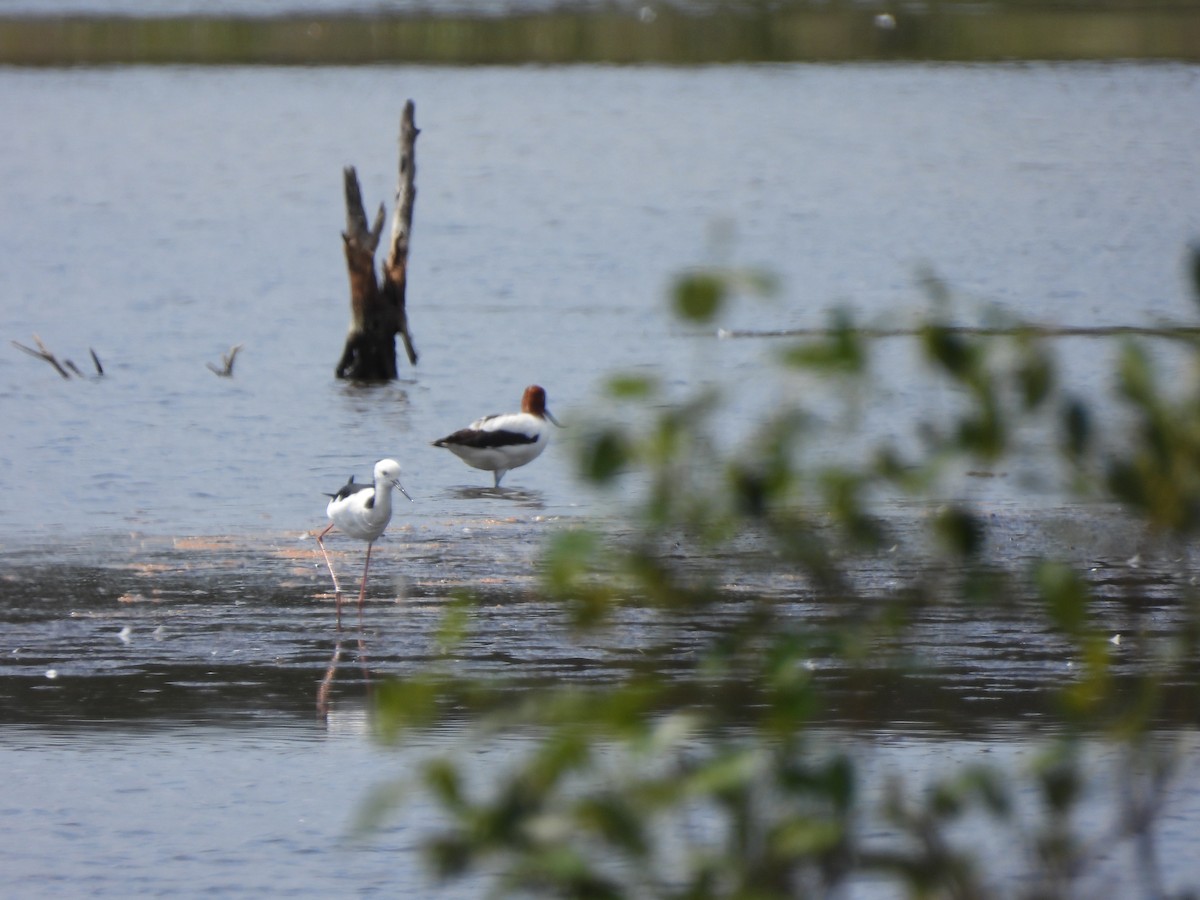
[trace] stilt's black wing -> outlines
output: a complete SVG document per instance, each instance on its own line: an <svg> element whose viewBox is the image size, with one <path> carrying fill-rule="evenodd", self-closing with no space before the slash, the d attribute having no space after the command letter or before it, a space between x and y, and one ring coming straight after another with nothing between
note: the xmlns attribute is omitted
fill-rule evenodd
<svg viewBox="0 0 1200 900"><path fill-rule="evenodd" d="M334 494L327 493L324 495L336 500L340 500L350 496L361 491L371 489L374 485L366 484L357 484L354 480L354 476L351 475L348 482Z"/></svg>

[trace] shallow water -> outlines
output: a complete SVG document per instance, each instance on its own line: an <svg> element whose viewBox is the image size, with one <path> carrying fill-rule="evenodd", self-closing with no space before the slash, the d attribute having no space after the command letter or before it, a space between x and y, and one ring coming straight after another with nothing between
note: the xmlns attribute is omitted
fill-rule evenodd
<svg viewBox="0 0 1200 900"><path fill-rule="evenodd" d="M386 832L378 849L347 850L337 841L360 799L403 762L366 738L363 698L383 678L441 666L526 684L621 677L638 664L638 648L667 646L664 677L749 596L772 595L817 626L837 613L770 574L731 586L726 608L683 623L631 608L611 633L582 646L566 638L562 614L533 591L541 541L561 524L620 512L573 480L571 436L613 369L661 374L674 393L711 379L737 394L726 423L732 441L772 404L797 401L833 422L837 414L819 382L764 387L777 339L719 339L718 331L821 327L838 304L872 324L909 325L929 303L914 274L927 261L962 295L957 320L982 322L991 306L1052 325L1149 325L1197 318L1182 267L1183 246L1200 232L1196 165L1195 66L812 66L670 69L224 69L0 70L0 105L12 127L0 150L2 334L28 344L33 334L86 369L90 346L105 364L103 379L69 380L11 347L0 355L0 502L2 630L0 741L14 788L4 799L3 870L31 880L31 894L95 892L261 894L265 884L321 895L345 886L382 893L419 883L411 831ZM920 744L910 765L927 764L949 747L988 753L1013 726L1038 732L1049 690L1073 664L1053 635L1026 633L1018 607L987 618L930 618L912 636L932 667L885 687L814 659L833 700L827 727ZM1121 673L1139 672L1145 647L1173 632L1195 570L1191 549L1133 542L1106 512L1024 495L1019 474L970 483L1008 560L1032 559L1048 547L1095 572ZM399 108L406 97L417 101L419 183L408 304L421 361L395 384L365 389L333 379L346 318L340 167L357 165L367 206L392 198ZM374 555L363 648L346 639L324 719L314 701L337 644L328 579L308 532L323 524L323 495L386 454L399 457L413 498ZM481 414L511 408L528 382L542 383L565 428L540 460L507 476L505 492L429 442ZM666 286L681 267L716 262L772 268L784 284L779 297L741 300L705 330L681 327L665 313ZM886 390L867 413L867 444L952 401L929 389L904 338L879 344ZM1108 341L1059 340L1060 365L1085 396L1106 388ZM449 597L464 587L485 597L463 651L448 663L435 636ZM1192 725L1194 678L1173 686L1166 730ZM888 558L857 573L877 595L904 577L905 561ZM348 581L361 566L361 546L334 537L335 563ZM1172 823L1173 840L1190 847L1200 823L1189 806ZM207 371L233 343L244 343L232 380ZM902 530L921 511L894 510ZM39 822L37 841L14 840Z"/></svg>

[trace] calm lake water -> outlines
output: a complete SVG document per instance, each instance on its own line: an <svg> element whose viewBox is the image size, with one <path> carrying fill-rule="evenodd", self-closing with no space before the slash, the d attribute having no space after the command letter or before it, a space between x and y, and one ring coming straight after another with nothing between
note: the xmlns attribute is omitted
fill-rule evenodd
<svg viewBox="0 0 1200 900"><path fill-rule="evenodd" d="M613 370L659 373L675 389L710 379L736 391L731 437L789 394L759 387L778 342L682 328L665 311L669 279L684 267L715 262L770 268L782 281L778 297L740 300L716 325L726 333L823 327L833 307L851 307L864 323L904 326L928 308L916 272L930 265L962 296L956 319L977 324L995 308L1047 324L1135 326L1198 320L1182 266L1184 247L1200 235L1199 68L1186 66L879 66L652 69L224 69L0 70L0 106L10 127L0 150L2 335L87 364L92 347L106 368L103 379L68 380L9 345L0 355L0 552L4 653L0 667L0 751L9 782L0 805L0 869L28 883L27 896L193 894L306 896L417 891L422 876L413 851L429 810L411 808L402 824L355 846L346 835L360 802L417 754L455 744L449 731L396 754L368 740L363 683L440 664L434 636L449 593L467 585L490 598L459 664L467 671L546 680L616 677L660 624L631 611L621 634L582 649L568 643L557 611L530 598L540 540L561 523L615 512L572 478L571 433ZM924 771L942 754L1033 752L1041 696L1070 662L1050 637L1024 634L1017 614L1007 623L948 622L924 637L950 683L858 699L829 728L882 745L906 771ZM409 291L410 322L422 360L395 384L367 389L334 380L347 314L341 167L357 166L367 207L392 200L400 106L417 102L417 200ZM308 532L323 524L323 495L387 454L400 458L413 500L373 556L365 667L357 647L346 646L328 719L314 714L314 694L335 647L327 578ZM1130 545L1050 497L1031 502L999 486L989 509L1020 555L1051 531L1077 562L1105 571L1113 632L1170 633L1174 597L1195 571L1187 548L1163 548L1134 565ZM429 442L481 414L512 409L531 382L546 386L552 410L568 424L539 461L506 477L507 493ZM904 340L879 348L889 390L868 414L867 438L893 433L941 399L927 392ZM1197 772L1187 771L1163 851L1174 884L1198 883L1186 860L1200 832ZM1063 369L1084 394L1104 388L1111 347L1091 339L1059 342ZM354 578L362 548L335 536L336 564ZM231 380L207 371L233 344L244 344ZM1194 707L1194 683L1175 685L1182 723ZM911 732L879 711L893 702L915 719ZM824 414L820 385L807 385L801 400ZM823 615L796 595L796 615Z"/></svg>
<svg viewBox="0 0 1200 900"><path fill-rule="evenodd" d="M1085 325L1145 325L1198 318L1182 271L1183 249L1200 231L1200 174L1190 159L1200 133L1193 110L1200 70L1193 66L808 67L683 70L605 69L170 69L0 72L0 106L14 126L0 153L6 215L0 233L9 261L0 273L4 336L30 345L36 332L54 352L85 365L94 347L108 373L102 381L63 382L50 367L9 347L0 357L0 396L9 426L0 459L6 541L71 544L96 533L194 534L300 532L322 521L321 495L388 454L401 459L414 502L406 522L430 530L480 505L461 491L489 481L429 442L479 415L514 408L526 383L542 383L560 419L588 409L605 373L656 370L670 379L758 383L775 346L685 332L666 314L666 287L682 267L719 262L768 268L781 278L779 298L742 301L717 324L726 330L820 327L834 306L849 306L867 323L904 324L929 307L914 273L929 264L965 297L958 317L979 322L987 304L1036 321ZM341 166L357 166L368 208L393 197L399 108L410 96L418 103L418 188L409 306L421 363L393 385L366 391L332 379L349 311L342 248ZM571 514L584 503L561 445L505 482L531 495L508 512ZM1084 384L1104 368L1088 342L1063 342L1064 360ZM204 365L243 343L234 379L218 379ZM929 401L892 376L889 412Z"/></svg>

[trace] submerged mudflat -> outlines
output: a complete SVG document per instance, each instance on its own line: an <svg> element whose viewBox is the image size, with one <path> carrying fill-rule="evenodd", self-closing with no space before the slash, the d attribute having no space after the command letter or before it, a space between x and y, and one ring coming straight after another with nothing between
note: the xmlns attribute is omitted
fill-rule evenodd
<svg viewBox="0 0 1200 900"><path fill-rule="evenodd" d="M539 556L552 531L579 523L514 519L449 527L439 535L403 527L390 532L377 548L361 631L352 593L344 607L344 631L336 632L332 586L310 533L271 538L123 538L87 548L9 552L0 585L0 689L5 722L76 727L115 722L198 722L275 714L313 720L320 683L330 676L334 697L361 698L382 681L418 674L496 682L504 689L567 683L600 687L634 677L671 677L691 668L726 628L738 627L755 603L769 602L800 634L830 633L856 615L882 615L890 604L911 603L907 591L929 562L904 538L904 519L897 518L897 547L854 566L855 597L830 597L766 556L746 566L752 544L729 548L730 555L673 559L675 570L712 582L720 600L692 610L655 610L632 596L614 608L603 628L582 632L572 625L570 605L545 598ZM942 604L934 597L914 611L901 645L883 644L880 667L852 665L832 651L809 660L829 699L819 721L873 731L904 726L967 735L1055 721L1051 699L1079 662L1066 640L1039 624L1045 621L1032 596L1016 594L987 607ZM997 561L1016 570L1045 554L1076 554L1099 599L1093 614L1111 636L1115 677L1136 674L1157 663L1155 652L1191 614L1195 562L1187 548L1165 546L1148 536L1133 539L1116 510L1071 510L1037 514L997 513L988 523ZM361 546L334 538L332 554L344 586L357 583L363 557ZM1190 723L1192 683L1185 678L1167 705L1163 725ZM461 638L446 644L446 616L467 609ZM1184 668L1200 672L1200 658Z"/></svg>

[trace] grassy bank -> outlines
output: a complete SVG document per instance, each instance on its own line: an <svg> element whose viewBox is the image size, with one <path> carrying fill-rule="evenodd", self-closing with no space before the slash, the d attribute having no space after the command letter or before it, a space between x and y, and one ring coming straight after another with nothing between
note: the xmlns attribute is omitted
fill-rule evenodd
<svg viewBox="0 0 1200 900"><path fill-rule="evenodd" d="M0 18L0 64L31 66L130 64L257 64L302 65L400 63L464 65L479 64L655 63L684 65L727 62L815 61L907 58L939 60L1066 60L1157 59L1200 60L1200 7L1171 5L1147 9L1012 6L1002 9L949 5L898 14L881 25L874 11L833 8L793 8L780 11L725 9L701 16L667 8L641 15L618 12L546 12L487 18L423 15L397 17L301 16L258 18L192 16L149 18L75 16Z"/></svg>

